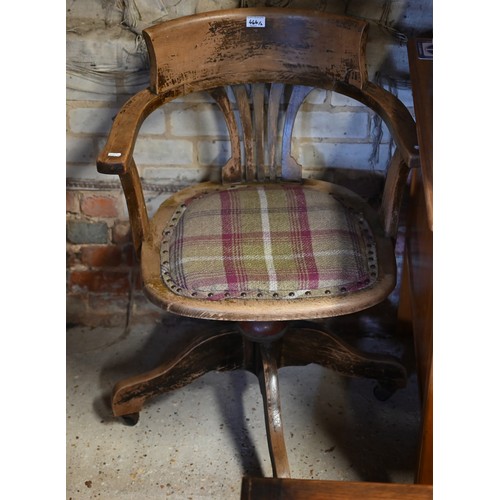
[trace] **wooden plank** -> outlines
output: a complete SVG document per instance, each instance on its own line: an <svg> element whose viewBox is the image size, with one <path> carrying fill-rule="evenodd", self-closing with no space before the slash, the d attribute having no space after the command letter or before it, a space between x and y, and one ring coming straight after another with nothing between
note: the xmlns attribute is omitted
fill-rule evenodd
<svg viewBox="0 0 500 500"><path fill-rule="evenodd" d="M427 381L427 386L424 390L422 416L422 420L419 455L416 478L416 482L422 484L433 484L433 362L431 358L429 362Z"/></svg>
<svg viewBox="0 0 500 500"><path fill-rule="evenodd" d="M422 402L422 426L419 460L416 479L419 483L432 484L433 480L433 345L433 287L432 174L432 60L420 60L416 46L417 40L411 40L408 45L409 60L416 116L422 169L413 171L410 193L405 243L404 273L406 277L404 294L409 297L417 363L417 370ZM402 305L407 308L407 299ZM406 315L404 310L399 316Z"/></svg>
<svg viewBox="0 0 500 500"><path fill-rule="evenodd" d="M433 487L429 485L358 482L329 481L324 480L281 479L275 478L254 478L244 477L242 481L241 500L284 500L372 500L432 500L433 492Z"/></svg>
<svg viewBox="0 0 500 500"><path fill-rule="evenodd" d="M420 483L432 484L433 480L432 469L433 459L432 436L432 371L433 349L433 234L430 230L421 169L413 171L413 176L409 204L411 208L407 218L407 223L405 243L405 263L409 290L412 322L418 378L423 410L422 419L422 432L421 447L417 477ZM431 436L430 440L424 440L424 436Z"/></svg>
<svg viewBox="0 0 500 500"><path fill-rule="evenodd" d="M424 39L420 38L412 40L408 43L408 50L410 69L410 75L413 91L418 140L419 144L422 170L422 178L428 217L431 230L433 226L433 62L432 58L428 59L424 59L419 56L418 45L425 43L432 43L432 39Z"/></svg>

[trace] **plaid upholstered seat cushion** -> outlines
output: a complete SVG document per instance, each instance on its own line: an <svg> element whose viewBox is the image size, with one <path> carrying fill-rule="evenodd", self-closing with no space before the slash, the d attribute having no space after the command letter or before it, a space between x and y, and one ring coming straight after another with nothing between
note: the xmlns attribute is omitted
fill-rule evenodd
<svg viewBox="0 0 500 500"><path fill-rule="evenodd" d="M186 296L216 300L235 298L291 299L343 294L368 287L377 279L376 247L370 228L363 216L332 195L298 184L245 185L211 191L187 201L178 207L163 235L161 247L161 272L164 283L175 293Z"/></svg>

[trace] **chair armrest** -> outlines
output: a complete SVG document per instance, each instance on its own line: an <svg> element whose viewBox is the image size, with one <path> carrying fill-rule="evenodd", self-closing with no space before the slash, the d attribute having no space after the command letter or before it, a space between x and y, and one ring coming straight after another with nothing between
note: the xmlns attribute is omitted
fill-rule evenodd
<svg viewBox="0 0 500 500"><path fill-rule="evenodd" d="M98 156L97 161L97 171L104 174L118 174L124 191L128 209L133 241L137 257L140 257L142 243L148 231L149 221L141 181L133 157L134 148L137 136L141 126L147 116L164 103L176 97L173 93L159 96L153 93L148 89L144 89L133 96L124 104L115 118L105 146Z"/></svg>
<svg viewBox="0 0 500 500"><path fill-rule="evenodd" d="M410 168L415 168L420 166L420 160L418 150L418 142L415 122L407 108L396 96L375 84L369 82L360 89L340 83L336 84L334 90L353 98L365 104L379 114L385 122L400 153L405 164Z"/></svg>
<svg viewBox="0 0 500 500"><path fill-rule="evenodd" d="M133 96L124 104L115 118L105 146L99 154L97 158L97 171L104 174L117 174L121 175L127 173L131 165L135 143L140 128L144 120L157 108L166 102L175 98L177 96L168 93L160 95L154 94L148 89L144 89Z"/></svg>

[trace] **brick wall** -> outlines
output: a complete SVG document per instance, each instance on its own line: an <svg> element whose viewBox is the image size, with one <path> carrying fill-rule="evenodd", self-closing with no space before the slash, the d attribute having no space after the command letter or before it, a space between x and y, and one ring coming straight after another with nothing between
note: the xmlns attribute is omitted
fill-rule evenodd
<svg viewBox="0 0 500 500"><path fill-rule="evenodd" d="M67 319L69 323L122 325L131 317L137 320L159 317L160 311L149 304L142 294L140 278L131 243L126 205L117 177L97 174L94 160L104 144L114 117L122 105L133 93L147 85L147 72L143 62L129 59L129 70L113 71L74 71L69 63L67 90ZM169 103L152 114L144 123L137 141L135 156L144 185L148 210L151 214L167 196L179 188L213 177L229 157L229 142L222 115L213 101L203 92ZM294 133L293 154L303 166L305 176L346 183L369 194L378 188L371 180L384 171L390 150L390 138L385 127L380 127L373 114L353 100L327 91L314 91L307 99L299 112ZM87 37L74 42L83 44L80 53L97 53L110 45L108 37ZM113 57L122 50L131 50L132 42L121 33L114 39ZM405 104L412 106L411 93L407 85L399 85L398 94ZM364 175L345 176L342 169L352 169ZM76 50L70 39L68 54L75 58ZM378 148L373 147L374 138L378 144Z"/></svg>

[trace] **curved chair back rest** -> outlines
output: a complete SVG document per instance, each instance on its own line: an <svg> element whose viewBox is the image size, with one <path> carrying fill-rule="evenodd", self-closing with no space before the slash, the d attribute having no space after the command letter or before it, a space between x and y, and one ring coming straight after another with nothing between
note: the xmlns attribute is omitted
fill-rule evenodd
<svg viewBox="0 0 500 500"><path fill-rule="evenodd" d="M151 90L157 94L172 94L179 96L208 89L224 114L231 143L231 157L222 170L222 180L227 183L278 180L301 181L303 171L291 153L291 137L296 114L305 96L315 87L330 89L340 82L360 90L367 81L365 50L367 22L322 13L287 10L273 8L224 10L161 23L143 31L150 58ZM294 85L286 99L287 85ZM280 112L283 102L285 106L282 121Z"/></svg>
<svg viewBox="0 0 500 500"><path fill-rule="evenodd" d="M333 88L334 81L339 81L362 88L367 81L367 73L365 61L365 45L368 24L364 21L323 13L298 11L280 8L250 9L245 8L211 12L165 22L144 30L144 37L149 50L150 64L151 90L158 94L175 90L180 95L230 84L265 82L278 82L327 88Z"/></svg>

